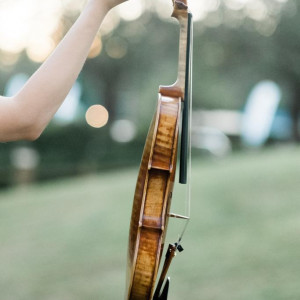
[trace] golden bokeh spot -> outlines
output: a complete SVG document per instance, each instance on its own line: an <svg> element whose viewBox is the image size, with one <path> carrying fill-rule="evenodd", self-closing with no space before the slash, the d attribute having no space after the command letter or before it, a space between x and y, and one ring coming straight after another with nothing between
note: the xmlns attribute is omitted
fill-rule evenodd
<svg viewBox="0 0 300 300"><path fill-rule="evenodd" d="M26 50L26 52L28 56L31 60L35 62L40 63L46 60L47 58L55 48L55 44L53 40L49 37L45 37L43 38L38 39L40 40L35 39L31 40Z"/></svg>
<svg viewBox="0 0 300 300"><path fill-rule="evenodd" d="M109 57L113 58L114 59L120 59L124 57L127 54L128 48L127 42L123 39L119 37L112 37L107 43L105 49Z"/></svg>
<svg viewBox="0 0 300 300"><path fill-rule="evenodd" d="M109 115L107 110L104 106L100 105L93 105L87 110L86 115L86 120L88 124L92 127L96 128L100 128L106 125L108 121Z"/></svg>
<svg viewBox="0 0 300 300"><path fill-rule="evenodd" d="M20 56L20 54L16 53L8 52L4 51L0 51L0 64L6 67L8 67L12 66L16 64Z"/></svg>
<svg viewBox="0 0 300 300"><path fill-rule="evenodd" d="M94 40L89 53L88 58L94 58L98 56L101 52L102 48L102 42L100 37L98 35Z"/></svg>

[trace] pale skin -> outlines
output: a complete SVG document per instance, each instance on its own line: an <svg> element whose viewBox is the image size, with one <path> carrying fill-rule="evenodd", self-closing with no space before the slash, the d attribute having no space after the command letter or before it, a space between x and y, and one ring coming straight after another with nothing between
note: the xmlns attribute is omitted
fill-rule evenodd
<svg viewBox="0 0 300 300"><path fill-rule="evenodd" d="M11 97L4 97L0 96L0 142L4 142L22 140L34 140L38 138L46 127L64 100L78 76L88 55L90 48L95 37L104 18L110 9L128 0L89 0L86 5L80 16L55 50L49 57L31 77L19 93Z"/></svg>

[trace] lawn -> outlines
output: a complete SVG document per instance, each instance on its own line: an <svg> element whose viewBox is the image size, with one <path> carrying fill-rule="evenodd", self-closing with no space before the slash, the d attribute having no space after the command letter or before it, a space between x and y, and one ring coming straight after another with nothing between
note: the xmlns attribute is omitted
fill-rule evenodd
<svg viewBox="0 0 300 300"><path fill-rule="evenodd" d="M300 147L283 147L254 152L237 153L223 160L196 158L193 162L192 191L192 219L183 241L184 251L176 257L170 270L171 280L170 300L275 300L300 299L300 181ZM120 300L124 298L126 254L129 220L137 170L130 169L12 189L0 192L0 300ZM171 221L168 240L173 243L177 237L178 221ZM180 206L183 191L178 190L173 209Z"/></svg>

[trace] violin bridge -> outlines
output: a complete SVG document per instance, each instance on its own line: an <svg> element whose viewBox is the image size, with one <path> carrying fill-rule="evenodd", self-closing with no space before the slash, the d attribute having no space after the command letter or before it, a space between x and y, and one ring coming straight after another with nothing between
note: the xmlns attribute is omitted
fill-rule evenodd
<svg viewBox="0 0 300 300"><path fill-rule="evenodd" d="M187 220L191 219L189 217L177 214L171 213L168 214L169 217L181 219Z"/></svg>

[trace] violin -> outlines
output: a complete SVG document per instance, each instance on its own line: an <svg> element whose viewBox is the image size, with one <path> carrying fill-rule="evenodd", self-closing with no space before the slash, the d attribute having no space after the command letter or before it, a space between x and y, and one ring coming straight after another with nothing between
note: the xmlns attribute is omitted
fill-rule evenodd
<svg viewBox="0 0 300 300"><path fill-rule="evenodd" d="M172 16L178 20L180 27L178 74L176 82L170 86L160 86L159 90L157 108L152 120L145 144L141 162L134 196L129 235L127 267L126 289L125 300L160 300L167 299L169 284L169 278L161 291L170 264L177 251L182 251L181 241L183 233L177 242L169 246L161 274L155 290L156 280L164 246L169 217L179 218L189 220L189 216L178 215L170 213L170 208L175 178L178 147L178 142L181 137L180 152L180 183L186 184L188 180L188 153L190 146L190 125L191 121L189 117L191 108L192 38L192 16L188 9L187 0L173 0L173 11Z"/></svg>

